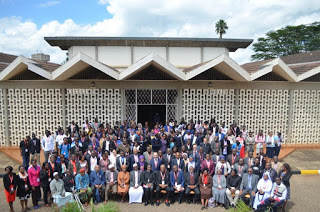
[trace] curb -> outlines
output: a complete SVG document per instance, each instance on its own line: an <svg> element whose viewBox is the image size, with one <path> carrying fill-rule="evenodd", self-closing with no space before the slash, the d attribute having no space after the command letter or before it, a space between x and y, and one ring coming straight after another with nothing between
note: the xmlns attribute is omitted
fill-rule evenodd
<svg viewBox="0 0 320 212"><path fill-rule="evenodd" d="M305 175L320 174L320 170L300 170L298 171L292 171L292 174L298 174Z"/></svg>

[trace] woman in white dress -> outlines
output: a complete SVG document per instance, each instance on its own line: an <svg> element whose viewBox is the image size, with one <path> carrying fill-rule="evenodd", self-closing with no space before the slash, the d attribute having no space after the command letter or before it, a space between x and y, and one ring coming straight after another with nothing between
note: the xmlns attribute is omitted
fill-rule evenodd
<svg viewBox="0 0 320 212"><path fill-rule="evenodd" d="M259 207L257 206L261 204L262 200L263 201L269 197L271 192L272 186L272 182L270 177L269 174L265 173L261 179L259 181L257 185L257 190L258 190L256 194L253 206L254 209L256 209Z"/></svg>
<svg viewBox="0 0 320 212"><path fill-rule="evenodd" d="M130 179L129 198L129 203L142 203L143 194L144 192L142 187L141 172L142 171L138 170L138 166L136 163L132 165L134 170L130 172Z"/></svg>

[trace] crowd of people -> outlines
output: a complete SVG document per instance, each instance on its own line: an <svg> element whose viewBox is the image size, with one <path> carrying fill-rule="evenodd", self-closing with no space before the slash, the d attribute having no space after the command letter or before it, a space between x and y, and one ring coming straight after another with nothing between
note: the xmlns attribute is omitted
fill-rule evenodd
<svg viewBox="0 0 320 212"><path fill-rule="evenodd" d="M288 164L282 164L277 160L284 139L279 131L275 137L271 131L266 136L261 130L256 136L244 126L240 127L235 123L227 127L224 122L219 126L214 119L209 122L192 121L186 122L182 120L179 125L176 121L169 121L164 125L157 122L152 128L147 121L144 125L125 121L121 124L117 122L115 126L100 124L96 118L91 124L87 119L80 128L75 122L71 122L67 129L58 128L56 132L45 131L45 135L40 141L35 134L28 136L20 142L21 155L23 159L23 165L19 167L18 174L13 173L12 167L6 167L7 174L3 177L7 201L12 212L15 196L19 197L23 212L29 210L28 200L31 196L34 209L40 208L38 203L42 195L45 205L49 207L52 202L60 207L73 200L73 196L76 192L81 202L87 206L92 197L95 205L101 202L107 203L108 199L112 197L124 203L129 196L129 203L141 203L159 206L164 198L164 204L168 207L176 202L181 204L184 198L187 204L196 204L200 202L202 211L210 206L217 207L235 207L240 198L256 211L263 211L270 207L273 212L281 206L285 207L286 202L290 199L290 185L291 169ZM45 160L41 165L40 160L41 148L44 155Z"/></svg>

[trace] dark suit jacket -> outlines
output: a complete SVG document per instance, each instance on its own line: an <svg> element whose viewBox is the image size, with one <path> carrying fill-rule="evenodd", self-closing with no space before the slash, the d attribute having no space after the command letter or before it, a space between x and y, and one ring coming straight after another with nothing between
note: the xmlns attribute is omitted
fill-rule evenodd
<svg viewBox="0 0 320 212"><path fill-rule="evenodd" d="M232 163L233 159L232 155L233 156L231 153L229 156L228 154L228 161L230 165L230 166L234 165L239 162L240 156L236 154L236 156L234 162L235 163Z"/></svg>
<svg viewBox="0 0 320 212"><path fill-rule="evenodd" d="M121 169L120 156L116 158L116 167L119 172L121 171ZM126 158L124 160L124 164L127 165L128 168L130 166L130 162L128 158L127 157L123 157Z"/></svg>
<svg viewBox="0 0 320 212"><path fill-rule="evenodd" d="M135 162L134 158L134 154L132 154L129 156L130 170L133 170L133 165ZM140 155L138 153L138 162L139 164L139 159Z"/></svg>
<svg viewBox="0 0 320 212"><path fill-rule="evenodd" d="M76 149L76 148L74 145L70 150L71 155L75 153ZM79 152L82 152L82 150L83 152L82 147L79 146L78 149L79 147Z"/></svg>
<svg viewBox="0 0 320 212"><path fill-rule="evenodd" d="M178 171L177 178L177 184L180 185L180 183L183 188L184 186L184 178L183 173L182 171ZM170 179L171 187L172 189L174 185L175 187L175 178L174 173L172 170L170 173Z"/></svg>
<svg viewBox="0 0 320 212"><path fill-rule="evenodd" d="M174 159L173 159L171 163L171 165L172 169L174 165L177 165L179 170L180 169L183 173L185 167L184 162L184 160L180 158L180 163L179 167L178 165L177 158L176 158Z"/></svg>
<svg viewBox="0 0 320 212"><path fill-rule="evenodd" d="M91 156L87 161L88 167L88 174L90 177L91 171L91 165L90 160ZM97 160L97 164L95 165L99 165L100 158L96 156Z"/></svg>
<svg viewBox="0 0 320 212"><path fill-rule="evenodd" d="M158 172L156 172L155 177L156 179L156 183L157 185L162 184L162 179L160 171ZM165 177L164 180L166 185L170 186L170 175L169 171L166 171Z"/></svg>
<svg viewBox="0 0 320 212"><path fill-rule="evenodd" d="M211 148L211 144L207 143L209 144L206 144L202 143L201 146L203 147L203 151L207 154L210 154L212 150Z"/></svg>
<svg viewBox="0 0 320 212"><path fill-rule="evenodd" d="M252 164L249 164L249 157L245 157L244 160L244 164L245 164L249 167L254 164L255 158L254 156L252 159Z"/></svg>
<svg viewBox="0 0 320 212"><path fill-rule="evenodd" d="M31 138L28 143L29 149L30 154L39 153L40 153L41 150L40 141L37 137L36 140L36 145L34 145L33 140L32 138Z"/></svg>
<svg viewBox="0 0 320 212"><path fill-rule="evenodd" d="M138 170L138 182L135 182L135 172L134 170L130 172L130 187L134 187L136 183L140 186L142 185L141 174L140 170Z"/></svg>
<svg viewBox="0 0 320 212"><path fill-rule="evenodd" d="M150 172L146 171L143 171L141 175L142 185L146 185L146 184L150 183L154 184L156 181L154 180L156 180L155 176L155 172L154 172L151 170ZM148 181L149 178L149 183Z"/></svg>
<svg viewBox="0 0 320 212"><path fill-rule="evenodd" d="M190 172L186 172L185 177L185 185L186 187L190 185ZM194 175L194 185L197 186L199 185L199 181L198 179L199 177L198 172L194 172L193 177Z"/></svg>
<svg viewBox="0 0 320 212"><path fill-rule="evenodd" d="M172 169L171 164L172 160L175 158L173 154L172 153L170 157L170 161L169 162L168 158L167 154L164 154L162 158L162 164L164 164L167 170L170 171L171 171L171 167ZM170 165L169 169L168 166L168 165Z"/></svg>
<svg viewBox="0 0 320 212"><path fill-rule="evenodd" d="M212 159L215 163L219 162L220 158L220 155L213 154L215 155L212 155ZM218 160L217 161L217 157L218 155Z"/></svg>
<svg viewBox="0 0 320 212"><path fill-rule="evenodd" d="M153 171L159 171L160 169L161 163L162 165L162 161L159 157L158 159L158 163L156 168L155 166L155 162L153 157L150 162L151 167Z"/></svg>
<svg viewBox="0 0 320 212"><path fill-rule="evenodd" d="M231 154L231 145L229 140L227 140L227 155ZM224 141L225 140L221 141L221 146L220 153L223 154L224 145Z"/></svg>
<svg viewBox="0 0 320 212"><path fill-rule="evenodd" d="M250 191L248 187L248 182L249 184L248 177L248 173L244 173L246 174L243 174L240 186L240 190L247 191L251 192ZM259 179L258 175L252 174L251 185L251 190L255 192L257 192L257 186Z"/></svg>

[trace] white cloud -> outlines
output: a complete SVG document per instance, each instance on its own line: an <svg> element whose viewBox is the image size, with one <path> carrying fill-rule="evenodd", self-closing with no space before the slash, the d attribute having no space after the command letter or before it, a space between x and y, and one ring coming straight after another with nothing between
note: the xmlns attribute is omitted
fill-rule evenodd
<svg viewBox="0 0 320 212"><path fill-rule="evenodd" d="M41 3L40 2L39 7L41 7L45 8L53 6L62 3L59 1L46 1L48 2Z"/></svg>
<svg viewBox="0 0 320 212"><path fill-rule="evenodd" d="M63 62L66 53L55 47L52 47L45 42L43 36L138 36L199 37L218 37L214 28L214 23L221 18L226 20L229 28L224 38L249 38L256 39L262 36L268 31L281 28L287 25L305 24L320 20L320 5L317 0L292 0L289 5L287 1L272 0L266 1L259 1L227 0L223 1L203 0L194 1L194 0L175 1L169 0L156 1L144 0L99 0L98 3L106 5L106 9L113 17L93 24L80 25L69 19L61 23L54 20L43 25L39 26L32 22L23 20L17 17L9 17L0 19L0 51L16 54L22 54L28 56L38 50L51 55L52 61L57 62ZM250 61L250 57L253 52L252 47L229 54L235 61L241 64Z"/></svg>

